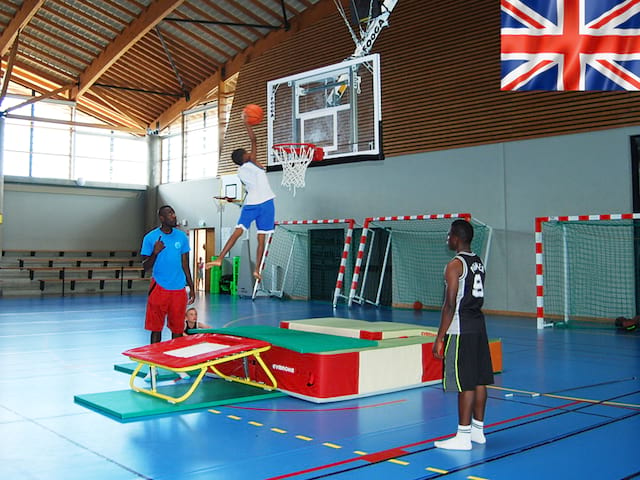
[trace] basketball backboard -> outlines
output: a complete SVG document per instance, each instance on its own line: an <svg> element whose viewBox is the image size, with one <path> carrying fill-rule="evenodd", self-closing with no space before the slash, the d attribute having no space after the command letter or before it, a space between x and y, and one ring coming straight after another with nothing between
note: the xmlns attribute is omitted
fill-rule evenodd
<svg viewBox="0 0 640 480"><path fill-rule="evenodd" d="M273 152L273 145L285 143L311 143L324 149L324 161L313 163L317 165L376 159L383 158L380 132L381 124L380 60L378 53L357 58L351 58L339 63L267 82L268 156L267 169L279 169L279 161Z"/></svg>

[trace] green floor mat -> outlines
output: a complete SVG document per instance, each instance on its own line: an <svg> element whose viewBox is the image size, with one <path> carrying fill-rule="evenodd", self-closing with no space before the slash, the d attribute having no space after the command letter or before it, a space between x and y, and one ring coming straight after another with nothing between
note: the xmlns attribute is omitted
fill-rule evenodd
<svg viewBox="0 0 640 480"><path fill-rule="evenodd" d="M154 416L190 412L216 406L280 397L286 395L278 391L269 391L235 382L231 382L223 380L204 380L187 400L177 404L173 404L161 399L137 392L130 389L117 391L78 395L74 396L75 403L122 422L126 422L146 419ZM178 396L184 393L190 387L186 382L176 385L158 386L158 391L167 395Z"/></svg>

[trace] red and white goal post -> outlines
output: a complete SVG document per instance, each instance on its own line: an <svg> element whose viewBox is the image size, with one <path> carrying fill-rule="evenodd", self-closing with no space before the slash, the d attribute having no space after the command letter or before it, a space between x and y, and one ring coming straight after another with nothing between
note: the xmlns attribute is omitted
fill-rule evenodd
<svg viewBox="0 0 640 480"><path fill-rule="evenodd" d="M467 213L447 213L399 216L369 217L364 222L357 255L349 297L349 306L353 301L362 304L368 303L378 306L387 302L394 307L439 309L442 304L444 289L443 273L446 265L455 254L448 249L446 239L451 223L457 219L464 219L472 223L474 227L473 249L486 263L490 249L492 232L491 227L474 219ZM385 285L387 294L391 291L391 300L382 298ZM391 280L391 288L384 283Z"/></svg>
<svg viewBox="0 0 640 480"><path fill-rule="evenodd" d="M613 322L619 316L631 318L638 314L638 307L640 280L639 272L640 230L640 213L612 214L538 217L535 223L536 280L536 303L537 327L541 329L559 322L566 324L575 321Z"/></svg>
<svg viewBox="0 0 640 480"><path fill-rule="evenodd" d="M274 232L268 237L260 268L262 279L254 285L253 299L260 294L281 297L286 296L291 298L308 300L311 296L311 258L309 238L311 232L315 230L328 229L343 229L343 239L342 255L337 259L335 264L337 275L332 301L335 307L342 297L345 301L349 298L344 286L350 284L353 268L355 252L351 249L355 219L321 219L319 220L296 220L276 222Z"/></svg>

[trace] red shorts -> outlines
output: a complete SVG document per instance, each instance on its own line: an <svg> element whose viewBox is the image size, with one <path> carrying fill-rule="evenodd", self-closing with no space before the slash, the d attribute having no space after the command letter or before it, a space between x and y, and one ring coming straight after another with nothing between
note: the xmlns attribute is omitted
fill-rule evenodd
<svg viewBox="0 0 640 480"><path fill-rule="evenodd" d="M145 329L152 331L162 331L165 321L165 316L167 319L167 325L172 333L179 334L184 332L184 321L188 299L186 289L176 290L166 290L156 283L152 278L151 280L145 318Z"/></svg>

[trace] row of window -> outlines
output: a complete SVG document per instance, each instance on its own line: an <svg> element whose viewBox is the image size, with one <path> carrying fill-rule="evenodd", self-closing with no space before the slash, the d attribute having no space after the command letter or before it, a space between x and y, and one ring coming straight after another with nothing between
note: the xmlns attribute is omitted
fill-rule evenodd
<svg viewBox="0 0 640 480"><path fill-rule="evenodd" d="M148 185L149 151L146 138L111 130L74 125L74 123L96 123L96 119L83 115L70 103L43 100L11 111L12 114L38 119L47 119L60 123L7 118L5 122L3 175L49 179L66 179L137 185ZM209 105L183 114L181 118L161 133L161 183L175 182L217 176L219 149L218 118L216 105ZM6 96L2 104L2 111L24 102L24 96Z"/></svg>
<svg viewBox="0 0 640 480"><path fill-rule="evenodd" d="M168 183L216 176L218 171L219 151L219 133L218 110L215 106L207 105L195 110L184 113L180 120L169 126L162 135L161 160L161 183Z"/></svg>

